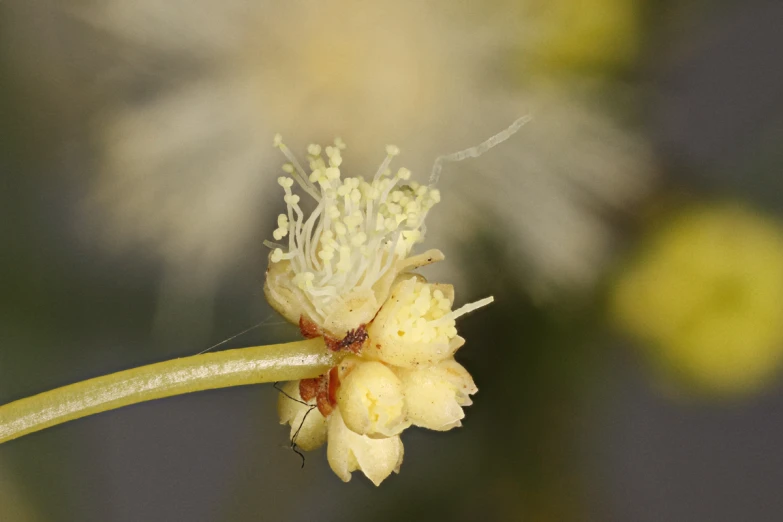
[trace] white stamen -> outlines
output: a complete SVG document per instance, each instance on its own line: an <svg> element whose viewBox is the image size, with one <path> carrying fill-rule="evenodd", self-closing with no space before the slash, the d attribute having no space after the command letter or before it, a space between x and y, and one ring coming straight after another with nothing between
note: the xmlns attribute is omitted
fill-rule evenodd
<svg viewBox="0 0 783 522"><path fill-rule="evenodd" d="M361 288L370 288L394 266L401 266L415 245L424 239L422 231L426 214L439 197L426 187L397 187L398 182L410 180L411 172L402 167L392 176L388 165L400 150L391 144L386 149L387 155L370 183L361 177L343 177L340 171L345 144L338 137L332 146L309 145L307 151L311 172L308 176L280 138L276 137L275 144L288 158L283 170L291 176L279 177L278 182L283 189L287 212L278 217L278 225L272 236L277 240L289 236L287 253L278 245L270 258L273 263L290 258L296 285L303 291L322 318L361 282ZM298 195L292 192L294 181L316 200L317 206L309 216L304 216ZM328 165L321 155L326 154Z"/></svg>
<svg viewBox="0 0 783 522"><path fill-rule="evenodd" d="M439 326L448 322L448 321L456 319L479 308L483 307L494 302L494 297L491 296L475 302L464 305L458 309L453 311L434 321L430 322L430 326Z"/></svg>

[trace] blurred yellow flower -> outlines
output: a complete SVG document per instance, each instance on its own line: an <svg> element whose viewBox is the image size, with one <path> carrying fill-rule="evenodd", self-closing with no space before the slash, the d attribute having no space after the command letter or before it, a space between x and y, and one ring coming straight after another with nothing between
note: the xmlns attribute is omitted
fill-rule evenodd
<svg viewBox="0 0 783 522"><path fill-rule="evenodd" d="M640 2L633 0L562 0L557 2L546 2L542 10L541 22L543 30L541 36L540 59L556 67L605 69L629 64L636 56L638 50L640 30Z"/></svg>
<svg viewBox="0 0 783 522"><path fill-rule="evenodd" d="M642 3L637 0L526 0L511 2L510 8L515 8L526 27L521 41L520 58L527 63L538 73L548 74L562 72L581 73L611 72L631 65L637 57L640 46Z"/></svg>
<svg viewBox="0 0 783 522"><path fill-rule="evenodd" d="M718 205L690 209L665 226L620 278L613 292L613 313L623 328L646 341L663 367L705 391L720 393L748 392L759 388L774 376L783 351L783 234L779 225L745 208L731 205Z"/></svg>

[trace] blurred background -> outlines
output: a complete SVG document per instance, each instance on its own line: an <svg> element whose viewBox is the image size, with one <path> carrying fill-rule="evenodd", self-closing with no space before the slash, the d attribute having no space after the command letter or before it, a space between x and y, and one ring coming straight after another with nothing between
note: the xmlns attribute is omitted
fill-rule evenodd
<svg viewBox="0 0 783 522"><path fill-rule="evenodd" d="M429 279L455 283L459 304L492 294L496 304L459 322L467 344L457 355L481 389L461 429L445 433L405 431L405 465L378 490L359 474L346 485L329 471L323 450L308 454L305 468L287 446L287 428L277 425L275 389L258 386L211 391L128 407L36 433L0 447L0 521L56 521L459 520L590 521L775 521L783 519L783 396L779 368L783 350L783 66L783 4L774 0L575 0L393 1L137 0L6 0L0 4L0 193L3 210L0 267L0 401L4 403L82 379L198 352L265 319L266 324L219 349L293 340L300 334L273 315L261 291L269 239L283 200L275 182L283 160L270 145L277 131L296 152L339 135L347 142L344 167L349 174L372 174L389 142L401 147L399 162L424 181L436 156L476 144L527 113L535 118L510 140L479 159L446 165L440 183L444 201L428 219L427 248L441 248L448 260L424 271Z"/></svg>

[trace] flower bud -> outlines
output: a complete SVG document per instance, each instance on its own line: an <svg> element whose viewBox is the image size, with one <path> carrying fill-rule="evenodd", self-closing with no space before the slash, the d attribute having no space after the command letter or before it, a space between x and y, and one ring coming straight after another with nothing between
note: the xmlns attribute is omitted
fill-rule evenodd
<svg viewBox="0 0 783 522"><path fill-rule="evenodd" d="M311 451L323 445L326 440L327 432L327 421L318 410L314 399L305 404L300 395L299 386L299 381L292 381L287 383L282 387L283 393L279 393L278 404L278 413L281 424L290 424L291 428L289 440L295 441L298 447L305 451Z"/></svg>
<svg viewBox="0 0 783 522"><path fill-rule="evenodd" d="M344 424L339 408L329 417L327 458L331 468L345 483L351 479L351 471L360 470L377 486L393 472L398 472L403 459L403 445L399 436L395 436L381 439L373 439L353 432Z"/></svg>
<svg viewBox="0 0 783 522"><path fill-rule="evenodd" d="M473 404L469 396L478 391L469 373L453 359L447 359L434 366L402 370L398 372L404 388L409 419L414 425L438 431L446 431L461 425L461 419L465 416L462 407Z"/></svg>
<svg viewBox="0 0 783 522"><path fill-rule="evenodd" d="M352 361L344 361L340 366L348 368L340 378L340 387L337 394L337 400L344 422L349 429L359 434L374 437L388 437L398 434L410 425L406 418L405 400L402 383L393 371L380 362L371 361L365 362L352 356Z"/></svg>
<svg viewBox="0 0 783 522"><path fill-rule="evenodd" d="M439 285L429 284L419 281L414 276L396 283L389 298L368 328L368 333L372 343L364 350L363 356L401 367L415 367L419 365L430 365L449 357L462 345L462 340L456 334L454 318L450 317L453 294L452 285Z"/></svg>

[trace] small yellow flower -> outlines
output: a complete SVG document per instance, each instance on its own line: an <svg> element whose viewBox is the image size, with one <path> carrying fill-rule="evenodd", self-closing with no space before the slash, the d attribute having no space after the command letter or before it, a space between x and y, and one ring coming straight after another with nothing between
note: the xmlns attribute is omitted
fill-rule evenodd
<svg viewBox="0 0 783 522"><path fill-rule="evenodd" d="M779 225L743 208L735 206L708 206L687 211L659 233L639 258L621 277L614 291L613 302L615 316L624 329L644 339L662 365L706 391L725 393L751 391L765 384L776 372L783 354L783 234Z"/></svg>
<svg viewBox="0 0 783 522"><path fill-rule="evenodd" d="M290 160L283 169L289 176L279 178L288 212L279 216L273 236L279 241L287 238L287 245L268 243L272 250L264 289L272 306L291 322L298 323L305 337L323 336L329 349L353 352L322 377L287 383L280 397L278 411L281 423L291 425L291 441L304 450L312 450L327 442L327 462L340 478L348 482L353 470L361 470L376 486L400 467L404 453L400 434L412 425L443 431L460 426L464 411L477 389L468 372L452 358L456 350L465 343L456 331L456 318L493 301L490 297L452 311L454 292L452 285L431 284L410 270L444 258L437 249L411 256L412 248L423 239L425 216L441 197L436 188L409 182L411 172L403 167L393 174L389 163L400 151L395 145L386 146L386 156L372 179L343 177L340 168L344 143L338 139L333 146L323 148L315 144L308 146L309 174L276 135L274 142ZM307 217L292 189L294 183L315 200L315 209Z"/></svg>
<svg viewBox="0 0 783 522"><path fill-rule="evenodd" d="M522 38L525 43L523 56L532 62L538 73L569 72L610 72L630 65L637 57L641 44L643 5L637 0L531 0L525 3L520 16L530 28Z"/></svg>

